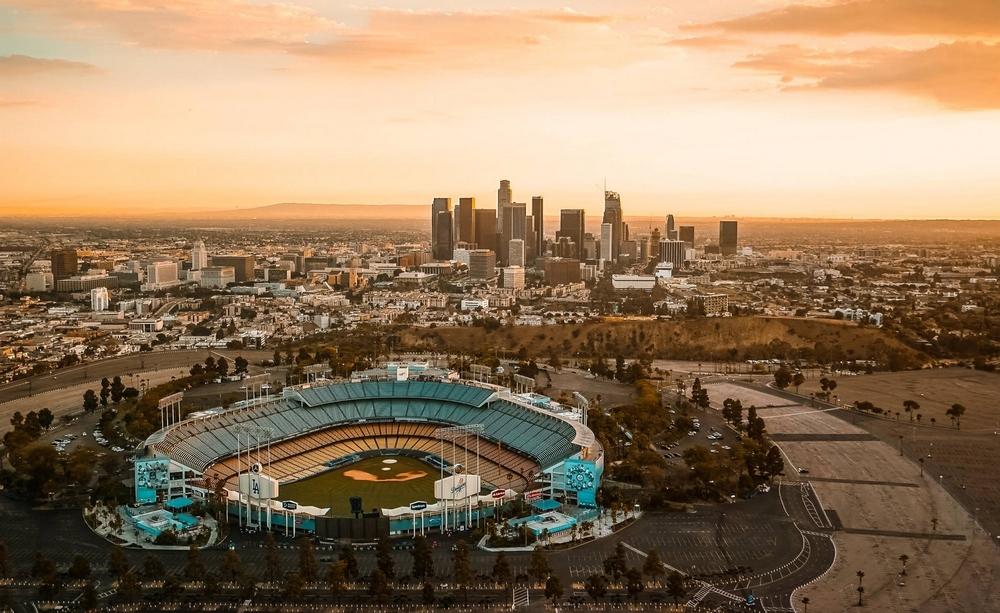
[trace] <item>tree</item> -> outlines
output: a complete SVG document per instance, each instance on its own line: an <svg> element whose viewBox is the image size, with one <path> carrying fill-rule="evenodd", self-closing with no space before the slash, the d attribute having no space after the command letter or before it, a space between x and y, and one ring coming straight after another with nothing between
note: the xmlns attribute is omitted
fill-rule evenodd
<svg viewBox="0 0 1000 613"><path fill-rule="evenodd" d="M783 364L774 373L775 386L782 390L787 388L793 381L792 375L788 368Z"/></svg>
<svg viewBox="0 0 1000 613"><path fill-rule="evenodd" d="M955 403L946 411L946 415L948 415L956 425L959 430L961 426L961 417L966 413L966 408L961 404Z"/></svg>
<svg viewBox="0 0 1000 613"><path fill-rule="evenodd" d="M50 583L54 582L57 574L57 568L54 562L40 552L36 552L33 564L31 570L31 577L37 579Z"/></svg>
<svg viewBox="0 0 1000 613"><path fill-rule="evenodd" d="M511 577L511 569L505 553L502 551L496 557L492 570L492 577L495 582L507 585L509 584Z"/></svg>
<svg viewBox="0 0 1000 613"><path fill-rule="evenodd" d="M84 557L80 555L75 556L68 572L69 576L74 579L81 580L88 579L91 574L91 569L89 561Z"/></svg>
<svg viewBox="0 0 1000 613"><path fill-rule="evenodd" d="M548 561L543 549L540 545L536 545L532 552L529 565L529 576L536 581L541 581L547 577L551 571Z"/></svg>
<svg viewBox="0 0 1000 613"><path fill-rule="evenodd" d="M239 581L243 574L242 563L238 554L233 550L228 550L223 558L222 565L220 571L224 580L231 582Z"/></svg>
<svg viewBox="0 0 1000 613"><path fill-rule="evenodd" d="M796 387L796 393L800 392L799 391L799 387L805 382L805 378L802 372L796 371L792 376L791 384Z"/></svg>
<svg viewBox="0 0 1000 613"><path fill-rule="evenodd" d="M135 572L127 572L121 578L118 583L117 593L122 602L135 602L141 598L141 587Z"/></svg>
<svg viewBox="0 0 1000 613"><path fill-rule="evenodd" d="M345 588L346 572L346 564L342 561L338 561L327 566L326 577L327 586L332 598L337 601Z"/></svg>
<svg viewBox="0 0 1000 613"><path fill-rule="evenodd" d="M469 557L468 545L463 541L460 541L455 548L453 555L453 577L456 583L462 587L464 604L468 604L468 586L471 582L473 577L473 572Z"/></svg>
<svg viewBox="0 0 1000 613"><path fill-rule="evenodd" d="M99 405L99 403L96 393L91 389L87 389L83 395L83 409L88 413L93 413Z"/></svg>
<svg viewBox="0 0 1000 613"><path fill-rule="evenodd" d="M304 585L304 581L300 574L293 572L288 575L285 579L285 583L284 596L286 599L295 600L301 595Z"/></svg>
<svg viewBox="0 0 1000 613"><path fill-rule="evenodd" d="M122 549L114 547L110 550L108 564L107 568L109 572L120 579L127 573L130 567L129 563Z"/></svg>
<svg viewBox="0 0 1000 613"><path fill-rule="evenodd" d="M353 549L348 545L346 545L341 548L337 559L345 564L345 571L346 575L349 580L357 579L360 575L358 563L354 554Z"/></svg>
<svg viewBox="0 0 1000 613"><path fill-rule="evenodd" d="M675 605L679 604L679 600L686 596L687 590L685 578L678 571L672 571L667 578L667 593L673 600Z"/></svg>
<svg viewBox="0 0 1000 613"><path fill-rule="evenodd" d="M413 577L422 580L434 576L434 572L432 550L428 541L423 535L419 535L414 538L413 547L411 553L413 560L413 568L412 573Z"/></svg>
<svg viewBox="0 0 1000 613"><path fill-rule="evenodd" d="M280 351L278 349L274 349L273 357L272 361L275 366L281 365L282 362L281 355Z"/></svg>
<svg viewBox="0 0 1000 613"><path fill-rule="evenodd" d="M656 550L652 548L647 554L642 570L643 574L655 580L664 575L666 571L664 566Z"/></svg>
<svg viewBox="0 0 1000 613"><path fill-rule="evenodd" d="M603 575L593 574L588 577L585 582L585 588L589 596L595 601L599 601L605 597L607 593L607 583Z"/></svg>
<svg viewBox="0 0 1000 613"><path fill-rule="evenodd" d="M304 537L299 540L299 574L305 582L314 582L318 577L318 566L313 545L311 538Z"/></svg>
<svg viewBox="0 0 1000 613"><path fill-rule="evenodd" d="M915 401L911 400L905 400L903 403L904 410L909 416L910 421L913 421L915 413L920 407L919 403Z"/></svg>
<svg viewBox="0 0 1000 613"><path fill-rule="evenodd" d="M625 577L626 581L626 586L628 593L633 600L636 601L640 593L644 590L645 586L641 572L635 568L631 568L626 571Z"/></svg>
<svg viewBox="0 0 1000 613"><path fill-rule="evenodd" d="M98 604L98 594L93 581L89 581L85 586L81 594L80 603L82 609L86 611L96 609Z"/></svg>
<svg viewBox="0 0 1000 613"><path fill-rule="evenodd" d="M5 540L0 540L0 577L8 577L11 573L9 559L8 548Z"/></svg>
<svg viewBox="0 0 1000 613"><path fill-rule="evenodd" d="M195 363L191 368L189 372L192 377L200 377L205 373L205 369L201 363Z"/></svg>
<svg viewBox="0 0 1000 613"><path fill-rule="evenodd" d="M38 420L39 424L43 429L48 430L53 422L54 416L50 409L46 408L42 408L42 409L38 411Z"/></svg>
<svg viewBox="0 0 1000 613"><path fill-rule="evenodd" d="M265 576L270 581L275 581L281 576L282 570L280 558L278 551L276 542L272 533L268 531L265 537Z"/></svg>
<svg viewBox="0 0 1000 613"><path fill-rule="evenodd" d="M907 576L907 563L910 557L906 554L901 554L898 558L902 565L900 576Z"/></svg>
<svg viewBox="0 0 1000 613"><path fill-rule="evenodd" d="M215 371L220 377L224 377L228 375L229 371L229 364L225 357L220 357L216 363L216 367Z"/></svg>
<svg viewBox="0 0 1000 613"><path fill-rule="evenodd" d="M772 479L776 476L783 475L784 465L783 459L780 451L778 447L772 444L768 449L764 465L765 472L768 478Z"/></svg>
<svg viewBox="0 0 1000 613"><path fill-rule="evenodd" d="M388 538L383 537L378 542L376 549L377 568L384 574L386 580L390 580L395 577L395 571L394 560L392 556L392 549Z"/></svg>
<svg viewBox="0 0 1000 613"><path fill-rule="evenodd" d="M192 581L198 581L203 579L205 575L205 567L200 556L200 551L197 545L191 544L188 551L187 560L184 570L184 575L187 580Z"/></svg>
<svg viewBox="0 0 1000 613"><path fill-rule="evenodd" d="M126 386L124 384L120 376L116 375L113 379L110 387L112 403L118 404L122 400L124 391Z"/></svg>
<svg viewBox="0 0 1000 613"><path fill-rule="evenodd" d="M623 544L620 542L616 545L615 552L605 559L603 563L605 574L609 576L615 581L619 581L625 574L628 570L626 552Z"/></svg>
<svg viewBox="0 0 1000 613"><path fill-rule="evenodd" d="M369 577L369 594L375 598L377 602L382 602L391 594L391 590L388 578L380 568L376 568Z"/></svg>
<svg viewBox="0 0 1000 613"><path fill-rule="evenodd" d="M562 597L564 592L558 577L554 576L549 576L546 581L544 591L546 598L550 600L553 604L557 604Z"/></svg>
<svg viewBox="0 0 1000 613"><path fill-rule="evenodd" d="M235 373L244 373L248 371L249 363L246 359L241 356L237 356L234 361L235 369Z"/></svg>
<svg viewBox="0 0 1000 613"><path fill-rule="evenodd" d="M165 578L166 574L166 570L161 560L155 555L151 553L148 553L145 558L142 573L143 577L148 580L160 580Z"/></svg>
<svg viewBox="0 0 1000 613"><path fill-rule="evenodd" d="M424 605L431 606L435 604L436 600L434 588L432 584L428 582L425 582L422 587L421 594L421 601Z"/></svg>

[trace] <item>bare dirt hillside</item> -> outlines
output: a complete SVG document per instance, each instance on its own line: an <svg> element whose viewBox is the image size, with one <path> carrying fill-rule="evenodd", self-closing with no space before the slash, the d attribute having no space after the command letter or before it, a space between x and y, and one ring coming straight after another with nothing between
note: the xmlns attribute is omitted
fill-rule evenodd
<svg viewBox="0 0 1000 613"><path fill-rule="evenodd" d="M444 328L409 328L400 332L401 348L425 351L442 351L479 354L497 349L539 357L612 357L616 356L690 360L724 360L817 358L825 361L845 359L875 359L896 369L917 368L927 361L926 357L879 329L858 327L844 322L783 318L742 318L731 318L666 321L607 320L599 322L535 327L519 327L505 326L492 330L481 327Z"/></svg>

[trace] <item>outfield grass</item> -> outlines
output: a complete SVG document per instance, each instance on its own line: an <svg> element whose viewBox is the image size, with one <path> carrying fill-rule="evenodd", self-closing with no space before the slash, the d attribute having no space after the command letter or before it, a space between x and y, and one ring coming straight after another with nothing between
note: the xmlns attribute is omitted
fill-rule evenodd
<svg viewBox="0 0 1000 613"><path fill-rule="evenodd" d="M370 511L374 508L388 508L402 506L417 500L433 502L433 483L439 476L438 470L419 460L403 456L370 458L296 482L280 486L280 498L318 507L331 507L331 516L350 516L350 496L361 496L364 510ZM408 476L424 472L424 475L414 478ZM406 479L393 481L388 479Z"/></svg>

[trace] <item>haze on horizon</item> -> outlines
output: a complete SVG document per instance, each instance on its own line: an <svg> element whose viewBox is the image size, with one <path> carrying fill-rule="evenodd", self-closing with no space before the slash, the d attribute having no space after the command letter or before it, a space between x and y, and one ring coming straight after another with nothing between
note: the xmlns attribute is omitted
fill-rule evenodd
<svg viewBox="0 0 1000 613"><path fill-rule="evenodd" d="M655 215L856 218L1000 218L1000 4L993 0L744 0L617 1L386 0L332 3L315 0L0 0L0 215L42 216L217 210L291 202L428 205L433 196L476 196L482 206L494 206L498 179L510 178L517 202L543 193L548 207L601 209L603 182L621 193L628 215Z"/></svg>

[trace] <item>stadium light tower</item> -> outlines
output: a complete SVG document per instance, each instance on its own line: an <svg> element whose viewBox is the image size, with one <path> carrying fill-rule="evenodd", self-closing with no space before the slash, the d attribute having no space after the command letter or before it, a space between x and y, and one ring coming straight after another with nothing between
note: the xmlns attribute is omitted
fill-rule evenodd
<svg viewBox="0 0 1000 613"><path fill-rule="evenodd" d="M452 445L451 464L454 473L457 457L456 446L458 441L462 441L461 445L464 451L463 469L468 473L469 461L468 455L470 447L467 440L471 436L475 438L474 455L476 475L480 475L479 439L485 428L483 424L467 424L463 425L435 429L435 436L440 442L440 479L444 480L444 461L446 445L446 441L450 441ZM443 532L447 525L448 507L448 501L446 497L443 501L443 510L441 526ZM471 506L472 500L469 495L466 517L466 526L470 525L472 512ZM478 502L479 490L475 494ZM457 522L457 515L453 521ZM477 514L477 527L479 518Z"/></svg>

